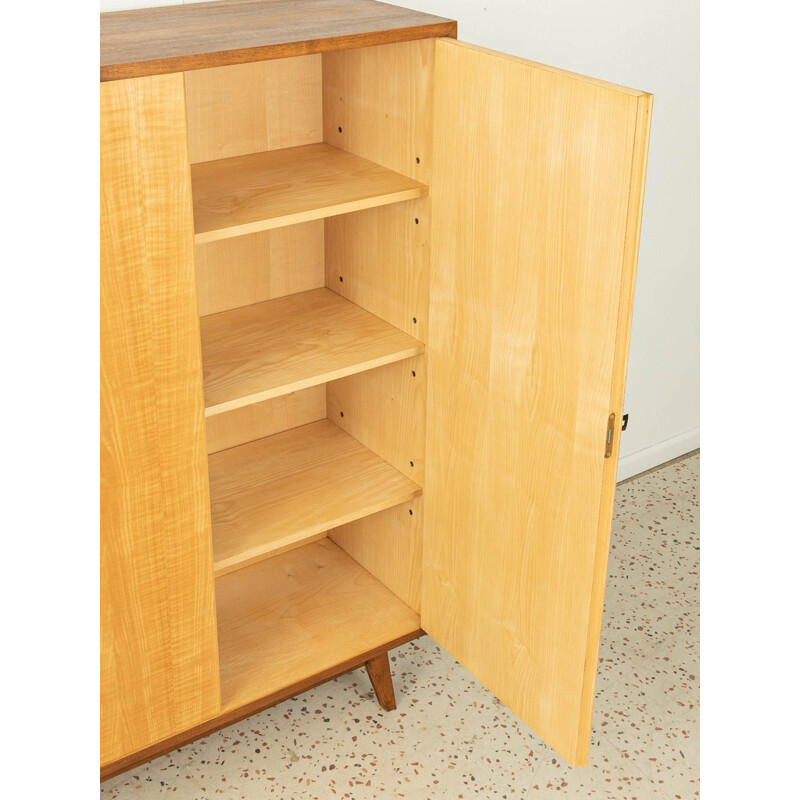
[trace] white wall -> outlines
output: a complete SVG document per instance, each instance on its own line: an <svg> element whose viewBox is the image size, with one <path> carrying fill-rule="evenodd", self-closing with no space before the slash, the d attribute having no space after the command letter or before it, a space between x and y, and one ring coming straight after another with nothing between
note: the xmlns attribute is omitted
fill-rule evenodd
<svg viewBox="0 0 800 800"><path fill-rule="evenodd" d="M630 415L629 426L621 441L620 480L699 447L699 0L397 0L397 4L457 19L462 40L652 92L655 100L625 409ZM100 0L103 10L170 4L169 0Z"/></svg>

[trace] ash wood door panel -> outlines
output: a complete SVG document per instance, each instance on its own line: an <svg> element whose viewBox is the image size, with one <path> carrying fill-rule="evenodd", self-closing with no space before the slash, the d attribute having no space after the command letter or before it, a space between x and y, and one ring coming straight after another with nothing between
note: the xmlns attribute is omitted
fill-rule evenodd
<svg viewBox="0 0 800 800"><path fill-rule="evenodd" d="M199 327L194 271L192 205L182 74L104 83L101 87L101 760L104 765L211 718L219 712L219 682Z"/></svg>
<svg viewBox="0 0 800 800"><path fill-rule="evenodd" d="M651 96L450 40L436 41L432 242L422 627L573 765L587 761L617 454L603 457L608 414L621 418Z"/></svg>

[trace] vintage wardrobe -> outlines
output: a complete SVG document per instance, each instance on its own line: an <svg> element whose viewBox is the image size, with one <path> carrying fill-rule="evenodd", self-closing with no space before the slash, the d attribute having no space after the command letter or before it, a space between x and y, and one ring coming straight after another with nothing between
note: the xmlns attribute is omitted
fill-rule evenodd
<svg viewBox="0 0 800 800"><path fill-rule="evenodd" d="M381 701L392 706L386 651L426 631L571 764L587 763L652 102L650 95L458 42L455 22L366 0L245 0L102 14L101 85L101 609L101 775L112 775L365 663Z"/></svg>

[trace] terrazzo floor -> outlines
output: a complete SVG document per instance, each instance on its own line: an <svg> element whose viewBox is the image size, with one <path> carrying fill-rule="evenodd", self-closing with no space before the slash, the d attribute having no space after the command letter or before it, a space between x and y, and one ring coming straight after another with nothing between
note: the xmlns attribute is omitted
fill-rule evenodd
<svg viewBox="0 0 800 800"><path fill-rule="evenodd" d="M697 453L618 486L589 767L573 770L427 636L393 651L392 664L398 709L390 714L379 709L364 670L354 672L102 784L101 798L113 799L170 797L179 799L276 797L285 800L388 798L612 798L616 800L683 800L699 796L699 457Z"/></svg>

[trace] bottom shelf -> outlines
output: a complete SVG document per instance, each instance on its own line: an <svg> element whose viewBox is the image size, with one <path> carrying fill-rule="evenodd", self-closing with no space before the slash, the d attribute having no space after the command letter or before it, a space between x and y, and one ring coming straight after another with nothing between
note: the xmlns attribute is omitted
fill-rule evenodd
<svg viewBox="0 0 800 800"><path fill-rule="evenodd" d="M222 712L240 707L310 678L419 630L421 617L329 539L322 539L270 559L217 578L216 587L222 698Z"/></svg>

